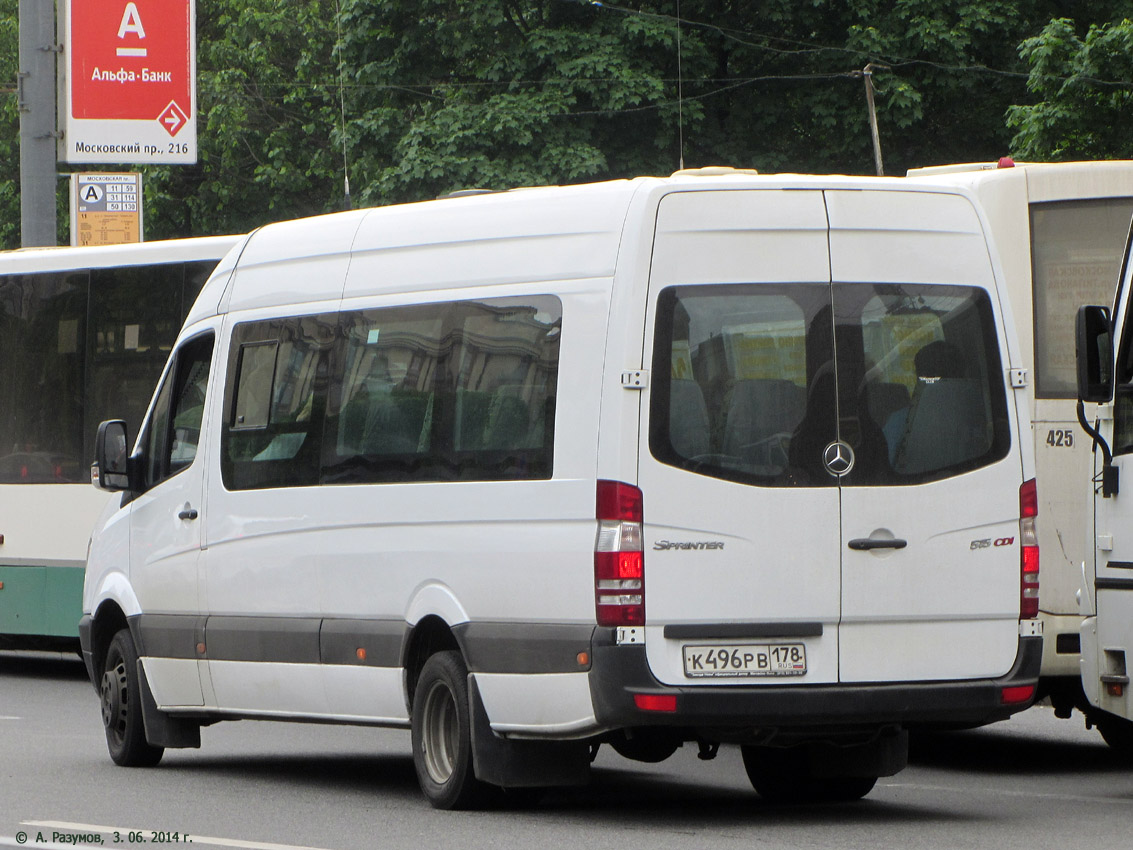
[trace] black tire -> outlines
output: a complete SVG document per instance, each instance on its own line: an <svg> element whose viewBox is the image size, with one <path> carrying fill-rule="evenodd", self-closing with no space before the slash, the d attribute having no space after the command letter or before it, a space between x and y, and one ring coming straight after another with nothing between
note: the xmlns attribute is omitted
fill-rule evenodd
<svg viewBox="0 0 1133 850"><path fill-rule="evenodd" d="M1133 721L1107 713L1094 719L1095 725L1105 741L1114 751L1127 758L1133 758Z"/></svg>
<svg viewBox="0 0 1133 850"><path fill-rule="evenodd" d="M109 754L116 764L129 767L154 766L161 760L165 748L152 746L146 741L142 711L137 653L128 630L123 629L116 634L109 645L103 666L100 684L100 697L103 720Z"/></svg>
<svg viewBox="0 0 1133 850"><path fill-rule="evenodd" d="M411 731L414 765L421 789L432 806L439 809L468 809L486 807L491 797L491 786L476 780L473 766L471 720L466 667L459 652L443 651L435 654L428 659L422 669L415 688L412 708Z"/></svg>
<svg viewBox="0 0 1133 850"><path fill-rule="evenodd" d="M878 776L850 776L818 777L810 775L806 768L793 758L789 751L776 751L761 747L743 746L741 751L746 772L756 792L764 799L770 802L787 804L845 802L860 800L874 788Z"/></svg>

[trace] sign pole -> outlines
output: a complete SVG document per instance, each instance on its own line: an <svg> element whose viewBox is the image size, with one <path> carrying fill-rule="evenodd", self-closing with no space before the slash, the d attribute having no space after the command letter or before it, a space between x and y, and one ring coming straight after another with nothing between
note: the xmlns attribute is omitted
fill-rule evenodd
<svg viewBox="0 0 1133 850"><path fill-rule="evenodd" d="M18 103L20 126L21 243L23 247L57 246L56 189L56 100L55 60L57 51L55 37L55 4L53 0L19 0L19 46Z"/></svg>

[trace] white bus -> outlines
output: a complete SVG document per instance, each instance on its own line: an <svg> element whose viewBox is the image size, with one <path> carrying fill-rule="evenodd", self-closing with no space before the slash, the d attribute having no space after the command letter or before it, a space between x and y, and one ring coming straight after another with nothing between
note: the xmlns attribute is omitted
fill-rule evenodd
<svg viewBox="0 0 1133 850"><path fill-rule="evenodd" d="M83 575L89 531L107 499L89 486L93 434L98 423L113 412L139 425L154 385L188 310L209 274L238 237L223 236L115 246L27 249L0 253L0 648L77 646Z"/></svg>
<svg viewBox="0 0 1133 850"><path fill-rule="evenodd" d="M1042 565L1040 587L1040 613L1045 631L1040 695L1049 696L1058 715L1068 717L1073 709L1087 710L1079 676L1081 610L1076 596L1082 583L1082 562L1093 559L1093 545L1088 535L1090 506L1081 498L1092 471L1091 444L1077 424L1074 337L1074 317L1079 305L1112 303L1133 210L1133 161L1108 161L1026 164L1003 160L999 163L952 165L911 170L907 176L954 183L973 189L984 207L1000 255L1028 370L1027 381L1031 400L1040 509L1038 526Z"/></svg>

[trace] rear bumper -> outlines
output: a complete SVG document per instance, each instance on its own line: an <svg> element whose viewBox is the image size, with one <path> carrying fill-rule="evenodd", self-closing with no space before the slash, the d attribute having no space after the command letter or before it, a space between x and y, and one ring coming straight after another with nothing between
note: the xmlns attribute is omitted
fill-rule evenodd
<svg viewBox="0 0 1133 850"><path fill-rule="evenodd" d="M1021 637L1015 665L1004 678L885 684L830 685L673 687L660 684L649 671L644 646L616 646L611 631L600 629L595 633L590 688L598 722L608 728L663 725L711 731L706 737L739 741L776 734L787 738L839 734L897 725L904 727L961 727L982 725L1005 718L1032 705L1033 697L1005 704L1004 688L1036 686L1042 657L1042 637ZM676 696L676 711L669 712L639 710L634 699L637 694Z"/></svg>

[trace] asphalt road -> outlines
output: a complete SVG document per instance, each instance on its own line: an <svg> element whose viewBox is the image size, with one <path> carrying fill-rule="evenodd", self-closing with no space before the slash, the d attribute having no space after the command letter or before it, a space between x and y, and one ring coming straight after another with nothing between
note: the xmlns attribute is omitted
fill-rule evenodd
<svg viewBox="0 0 1133 850"><path fill-rule="evenodd" d="M865 848L1072 848L1129 850L1133 825L1133 766L1114 755L1095 732L1085 730L1079 716L1063 721L1041 706L983 730L915 737L910 768L885 780L861 803L782 807L762 802L750 788L736 748L723 748L715 761L701 762L689 746L661 765L633 764L603 747L589 788L552 793L534 808L467 813L435 812L417 789L406 732L360 728L251 722L225 723L204 729L202 749L168 751L160 766L150 769L118 769L106 754L96 695L77 659L50 653L0 653L0 847L40 847L173 845L257 850L381 848L618 848Z"/></svg>

